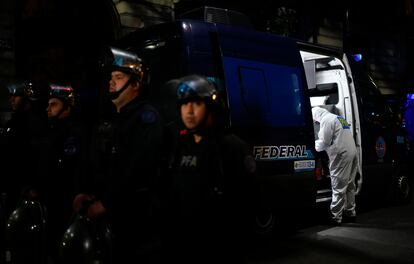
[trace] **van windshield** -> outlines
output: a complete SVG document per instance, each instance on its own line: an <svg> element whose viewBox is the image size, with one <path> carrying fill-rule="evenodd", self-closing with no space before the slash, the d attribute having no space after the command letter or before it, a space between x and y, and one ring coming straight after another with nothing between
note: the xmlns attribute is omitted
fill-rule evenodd
<svg viewBox="0 0 414 264"><path fill-rule="evenodd" d="M226 84L232 125L262 125L274 127L298 127L305 125L304 108L303 82L300 68L283 65L254 61L230 57L223 57L223 61L226 80Z"/></svg>

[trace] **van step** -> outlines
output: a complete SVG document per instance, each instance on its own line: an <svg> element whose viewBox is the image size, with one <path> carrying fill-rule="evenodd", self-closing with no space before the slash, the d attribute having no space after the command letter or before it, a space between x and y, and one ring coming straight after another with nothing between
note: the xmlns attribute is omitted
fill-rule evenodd
<svg viewBox="0 0 414 264"><path fill-rule="evenodd" d="M317 194L323 194L327 193L331 194L332 190L330 189L320 189L322 190L317 190Z"/></svg>
<svg viewBox="0 0 414 264"><path fill-rule="evenodd" d="M330 202L332 199L331 197L319 197L321 198L316 198L316 203Z"/></svg>
<svg viewBox="0 0 414 264"><path fill-rule="evenodd" d="M322 190L317 190L316 204L317 203L330 202L332 199L332 190L330 189L320 189Z"/></svg>

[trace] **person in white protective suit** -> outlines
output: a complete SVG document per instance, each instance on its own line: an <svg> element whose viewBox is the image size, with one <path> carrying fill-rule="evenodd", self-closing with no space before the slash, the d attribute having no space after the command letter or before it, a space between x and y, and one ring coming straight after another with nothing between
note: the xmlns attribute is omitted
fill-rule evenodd
<svg viewBox="0 0 414 264"><path fill-rule="evenodd" d="M332 215L330 221L334 224L340 225L342 221L354 222L356 217L355 204L355 194L356 188L354 180L356 176L358 163L356 148L349 123L343 117L330 113L326 109L319 107L312 107L313 120L320 124L320 128L318 134L318 138L315 142L315 148L317 152L326 151L329 158L329 166L332 190L332 199L330 207Z"/></svg>

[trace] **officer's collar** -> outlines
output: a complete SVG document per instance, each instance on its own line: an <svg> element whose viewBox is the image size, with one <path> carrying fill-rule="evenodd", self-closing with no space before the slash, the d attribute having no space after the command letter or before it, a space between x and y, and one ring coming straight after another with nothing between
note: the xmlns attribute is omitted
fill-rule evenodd
<svg viewBox="0 0 414 264"><path fill-rule="evenodd" d="M144 102L145 101L138 96L132 100L125 105L120 109L120 113L123 114L123 113L127 113L135 109L140 107Z"/></svg>

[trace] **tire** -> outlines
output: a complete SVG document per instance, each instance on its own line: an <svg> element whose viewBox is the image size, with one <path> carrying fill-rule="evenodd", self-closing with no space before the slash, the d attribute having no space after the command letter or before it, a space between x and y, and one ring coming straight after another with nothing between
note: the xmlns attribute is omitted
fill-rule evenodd
<svg viewBox="0 0 414 264"><path fill-rule="evenodd" d="M255 234L260 238L264 238L268 237L272 235L275 229L275 217L273 212L270 208L266 210L263 210L255 215Z"/></svg>
<svg viewBox="0 0 414 264"><path fill-rule="evenodd" d="M406 173L402 172L399 171L396 175L394 181L394 202L398 204L406 204L410 202L412 198L412 183L410 178Z"/></svg>

